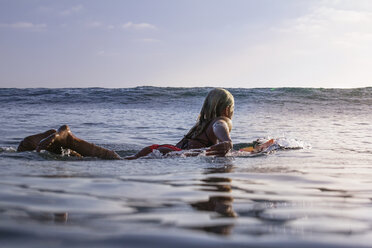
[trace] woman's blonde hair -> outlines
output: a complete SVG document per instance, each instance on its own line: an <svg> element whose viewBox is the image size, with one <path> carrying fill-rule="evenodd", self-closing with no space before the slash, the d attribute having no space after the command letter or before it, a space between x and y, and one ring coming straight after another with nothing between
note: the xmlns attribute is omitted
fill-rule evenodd
<svg viewBox="0 0 372 248"><path fill-rule="evenodd" d="M195 138L203 132L204 132L210 122L214 119L222 115L223 111L230 106L230 111L232 111L231 106L235 105L234 104L234 98L230 92L222 88L215 88L208 93L207 97L206 97L197 121L196 123L189 131L184 137L191 139Z"/></svg>

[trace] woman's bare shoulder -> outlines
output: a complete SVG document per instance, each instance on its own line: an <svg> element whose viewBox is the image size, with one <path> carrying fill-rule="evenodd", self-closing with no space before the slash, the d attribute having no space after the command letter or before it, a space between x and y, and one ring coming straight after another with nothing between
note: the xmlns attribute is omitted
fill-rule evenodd
<svg viewBox="0 0 372 248"><path fill-rule="evenodd" d="M211 123L212 128L213 126L214 125L227 125L229 129L230 132L232 128L232 123L231 119L228 119L230 118L223 116L222 116L215 118Z"/></svg>

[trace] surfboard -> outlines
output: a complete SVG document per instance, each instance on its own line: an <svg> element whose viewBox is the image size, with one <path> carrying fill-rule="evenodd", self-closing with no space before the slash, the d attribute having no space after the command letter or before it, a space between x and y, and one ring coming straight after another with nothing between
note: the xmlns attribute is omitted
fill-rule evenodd
<svg viewBox="0 0 372 248"><path fill-rule="evenodd" d="M273 145L275 141L273 140L275 139L270 139L270 140L266 142L255 147L252 146L244 147L240 149L239 150L239 151L244 152L258 152L262 151L266 149L272 145Z"/></svg>

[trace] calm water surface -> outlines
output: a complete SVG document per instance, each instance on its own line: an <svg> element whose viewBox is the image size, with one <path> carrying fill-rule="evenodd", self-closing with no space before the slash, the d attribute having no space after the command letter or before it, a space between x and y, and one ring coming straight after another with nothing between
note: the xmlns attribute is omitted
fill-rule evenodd
<svg viewBox="0 0 372 248"><path fill-rule="evenodd" d="M194 123L209 88L164 88L140 87L129 89L0 89L1 116L0 127L0 246L5 247L87 247L188 247L192 246L207 247L372 247L372 88L346 90L330 89L231 89L236 101L232 139L236 145L260 138L277 138L287 146L301 148L274 151L268 154L252 157L246 154L232 154L226 158L200 157L187 158L179 157L162 158L153 153L150 157L132 161L108 161L91 158L79 159L42 152L15 152L18 143L25 136L67 124L77 136L114 150L123 156L132 154L144 146L156 143L176 143Z"/></svg>

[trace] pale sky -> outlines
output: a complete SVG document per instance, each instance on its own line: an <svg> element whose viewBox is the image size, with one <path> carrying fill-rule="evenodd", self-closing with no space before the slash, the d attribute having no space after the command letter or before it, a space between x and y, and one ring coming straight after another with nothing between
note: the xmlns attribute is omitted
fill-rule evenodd
<svg viewBox="0 0 372 248"><path fill-rule="evenodd" d="M92 0L0 0L0 87L110 87L118 88L148 85L178 87L212 86L252 88L257 87L304 87L347 88L372 86L372 1L367 0Z"/></svg>

